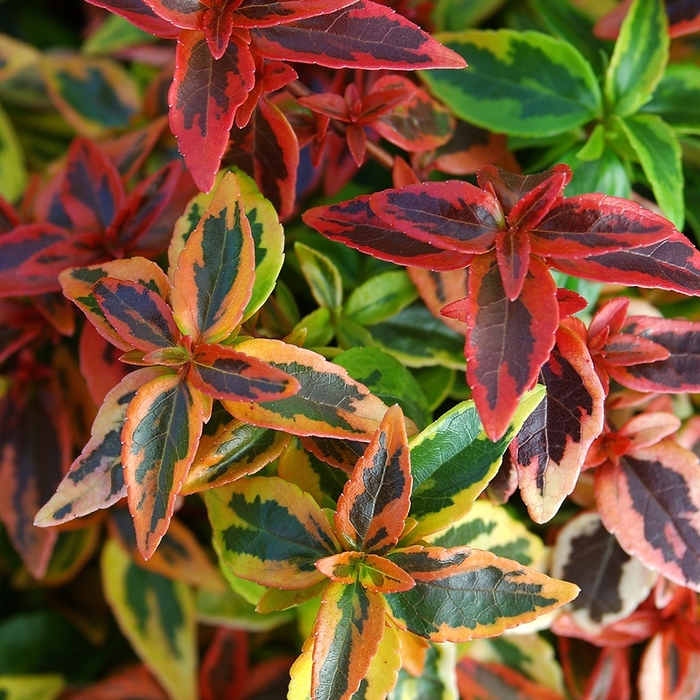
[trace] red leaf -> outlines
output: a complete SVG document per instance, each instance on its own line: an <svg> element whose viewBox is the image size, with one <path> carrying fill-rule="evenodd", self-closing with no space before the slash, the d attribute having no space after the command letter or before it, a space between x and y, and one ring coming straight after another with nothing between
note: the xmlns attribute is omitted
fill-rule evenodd
<svg viewBox="0 0 700 700"><path fill-rule="evenodd" d="M153 11L144 0L86 0L92 4L104 8L126 19L133 24L144 31L162 38L172 39L177 37L179 29L157 15Z"/></svg>
<svg viewBox="0 0 700 700"><path fill-rule="evenodd" d="M200 0L145 0L155 13L174 26L185 29L197 29L199 24L199 15L203 12L204 8Z"/></svg>
<svg viewBox="0 0 700 700"><path fill-rule="evenodd" d="M244 0L233 12L234 22L236 26L251 28L273 26L325 14L331 13L353 4L357 0Z"/></svg>
<svg viewBox="0 0 700 700"><path fill-rule="evenodd" d="M513 301L520 295L529 264L530 256L530 238L527 233L516 230L507 232L499 231L496 237L496 253L499 270L505 293L509 300Z"/></svg>
<svg viewBox="0 0 700 700"><path fill-rule="evenodd" d="M244 631L219 627L215 633L214 638L203 659L200 671L200 690L202 700L242 700L248 668L248 637Z"/></svg>

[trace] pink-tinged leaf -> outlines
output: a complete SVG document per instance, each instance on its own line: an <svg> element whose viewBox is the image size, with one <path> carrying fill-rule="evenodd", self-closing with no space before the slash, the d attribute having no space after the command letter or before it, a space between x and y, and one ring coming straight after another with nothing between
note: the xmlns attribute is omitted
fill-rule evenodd
<svg viewBox="0 0 700 700"><path fill-rule="evenodd" d="M470 268L469 281L469 295L466 303L468 330L465 352L467 359L467 380L487 435L494 441L502 438L517 407L520 396L535 383L542 366L547 360L554 345L559 318L556 300L556 286L545 264L534 257L531 261L520 296L514 301L508 301L504 291L495 254L477 257Z"/></svg>
<svg viewBox="0 0 700 700"><path fill-rule="evenodd" d="M648 567L679 584L695 590L700 589L700 469L697 456L668 439L651 447L622 456L617 465L609 461L596 469L596 498L601 518L606 528L613 533L624 550L635 556Z"/></svg>
<svg viewBox="0 0 700 700"><path fill-rule="evenodd" d="M18 351L40 335L45 329L45 323L41 316L28 305L14 299L0 299L0 365Z"/></svg>
<svg viewBox="0 0 700 700"><path fill-rule="evenodd" d="M331 13L353 4L356 0L245 0L232 12L236 26L251 28L258 27L267 27Z"/></svg>
<svg viewBox="0 0 700 700"><path fill-rule="evenodd" d="M412 281L418 290L420 297L434 316L442 320L453 330L462 335L466 335L466 324L462 321L445 316L440 313L442 308L453 302L466 298L468 291L467 285L468 273L466 269L453 270L444 272L437 272L416 268L409 267L407 271Z"/></svg>
<svg viewBox="0 0 700 700"><path fill-rule="evenodd" d="M0 234L8 232L17 226L20 225L21 221L18 215L11 204L0 195Z"/></svg>
<svg viewBox="0 0 700 700"><path fill-rule="evenodd" d="M603 429L604 409L604 392L583 339L564 325L556 333L556 344L548 361L543 365L539 380L547 389L546 397L528 417L509 448L517 472L521 495L531 518L538 523L548 522L556 513L565 497L573 491L590 445Z"/></svg>
<svg viewBox="0 0 700 700"><path fill-rule="evenodd" d="M203 658L199 674L199 686L202 700L242 700L244 691L247 684L249 646L247 633L242 630L231 629L224 627L218 627L215 632L214 637Z"/></svg>
<svg viewBox="0 0 700 700"><path fill-rule="evenodd" d="M199 15L204 12L205 8L199 0L143 0L156 14L175 26L184 29L197 29L199 25ZM214 3L218 6L222 3Z"/></svg>
<svg viewBox="0 0 700 700"><path fill-rule="evenodd" d="M268 58L316 64L332 68L353 67L371 69L415 70L419 68L463 68L466 64L460 56L439 43L412 23L385 6L366 0L359 0L350 6L331 13L276 26L251 30L252 42L257 52Z"/></svg>
<svg viewBox="0 0 700 700"><path fill-rule="evenodd" d="M201 27L204 31L205 37L213 58L217 60L221 58L227 48L234 24L232 14L221 7L215 7L213 8L202 8L201 19Z"/></svg>
<svg viewBox="0 0 700 700"><path fill-rule="evenodd" d="M304 222L325 236L383 260L416 267L442 271L464 268L472 261L473 255L444 250L428 243L424 243L409 237L401 231L397 230L374 213L369 204L370 195L342 203L309 209L302 216Z"/></svg>
<svg viewBox="0 0 700 700"><path fill-rule="evenodd" d="M448 181L412 185L396 190L386 190L370 196L370 206L385 224L417 240L437 247L462 253L482 254L494 246L496 235L503 227L504 223L502 210L496 198L488 192L463 181Z"/></svg>
<svg viewBox="0 0 700 700"><path fill-rule="evenodd" d="M247 45L237 35L232 35L225 51L219 60L214 59L202 32L183 30L178 37L175 74L169 97L171 130L178 140L179 147L189 171L200 189L208 192L212 187L226 146L236 110L245 100L255 81L255 63Z"/></svg>
<svg viewBox="0 0 700 700"><path fill-rule="evenodd" d="M112 345L98 333L92 324L86 323L81 330L79 342L79 353L80 371L84 378L93 401L96 406L101 405L109 391L117 385L131 369L118 360L122 352Z"/></svg>
<svg viewBox="0 0 700 700"><path fill-rule="evenodd" d="M517 230L528 231L535 228L550 211L566 185L571 180L571 171L561 166L556 166L550 172L550 176L536 186L524 193L510 211L507 217L508 227Z"/></svg>
<svg viewBox="0 0 700 700"><path fill-rule="evenodd" d="M695 698L700 688L700 654L695 646L690 644L675 625L670 625L653 637L644 650L640 663L638 680L639 700L656 700L656 698Z"/></svg>
<svg viewBox="0 0 700 700"><path fill-rule="evenodd" d="M531 228L533 252L540 255L561 258L575 258L647 246L664 240L678 232L669 221L628 200L599 194L585 194L576 197L564 198L554 205L544 218Z"/></svg>
<svg viewBox="0 0 700 700"><path fill-rule="evenodd" d="M531 248L529 235L525 232L516 230L504 232L500 230L496 237L496 253L499 270L505 293L509 301L515 301L521 293L523 284L528 270Z"/></svg>
<svg viewBox="0 0 700 700"><path fill-rule="evenodd" d="M75 228L82 231L104 232L112 222L125 197L124 187L117 169L98 148L86 139L78 138L70 146L61 193L62 203Z"/></svg>
<svg viewBox="0 0 700 700"><path fill-rule="evenodd" d="M221 400L258 402L284 399L295 394L300 388L299 382L288 374L254 357L229 347L213 345L200 345L194 353L190 366L189 379L194 387L205 394Z"/></svg>
<svg viewBox="0 0 700 700"><path fill-rule="evenodd" d="M174 347L178 342L180 335L170 308L161 296L147 287L136 283L107 277L97 282L92 288L92 293L97 304L104 314L106 320L116 331L122 339L136 349L146 352L160 348Z"/></svg>
<svg viewBox="0 0 700 700"><path fill-rule="evenodd" d="M139 550L144 559L150 558L167 530L174 509L175 501L194 457L204 421L208 418L211 404L177 374L169 373L152 380L140 388L128 407L126 420L122 433L122 462L124 466L124 477L127 484L129 508L133 516Z"/></svg>
<svg viewBox="0 0 700 700"><path fill-rule="evenodd" d="M50 496L67 470L70 460L70 435L66 408L59 399L56 388L48 384L37 384L21 387L18 382L0 401L0 521L4 524L11 543L34 578L41 579L46 572L58 534L56 530L43 530L33 525L34 515ZM40 373L39 366L34 366L35 375Z"/></svg>
<svg viewBox="0 0 700 700"><path fill-rule="evenodd" d="M0 297L31 295L60 291L59 274L69 267L76 265L87 265L105 255L99 253L99 242L94 233L74 233L66 229L47 223L21 225L10 232L0 236Z"/></svg>
<svg viewBox="0 0 700 700"><path fill-rule="evenodd" d="M173 39L177 37L179 29L157 15L144 0L87 0L92 4L106 9L126 19L140 29L148 33L167 39Z"/></svg>
<svg viewBox="0 0 700 700"><path fill-rule="evenodd" d="M653 411L636 415L627 421L617 433L630 439L629 452L647 448L658 443L663 439L676 434L681 426L681 421L675 414L662 411Z"/></svg>
<svg viewBox="0 0 700 700"><path fill-rule="evenodd" d="M670 352L663 346L651 340L629 333L618 333L611 336L599 352L600 360L604 365L606 370L612 367L625 367L665 360L670 357Z"/></svg>
<svg viewBox="0 0 700 700"><path fill-rule="evenodd" d="M121 435L128 406L139 388L150 381L165 375L167 371L162 368L144 368L131 373L108 393L93 423L90 439L59 485L56 491L35 516L35 525L42 527L53 526L91 513L97 510L107 508L127 495L121 460Z"/></svg>
<svg viewBox="0 0 700 700"><path fill-rule="evenodd" d="M180 253L173 276L172 305L178 325L184 334L192 336L196 342L216 343L228 337L240 322L251 294L255 272L255 247L249 223L244 211L238 180L233 173L227 173L221 181L211 202Z"/></svg>
<svg viewBox="0 0 700 700"><path fill-rule="evenodd" d="M637 316L628 318L624 328L625 334L632 335L641 342L648 341L668 352L667 358L626 367L605 365L611 377L623 385L638 391L666 393L696 393L700 391L700 323L681 320L676 320Z"/></svg>
<svg viewBox="0 0 700 700"><path fill-rule="evenodd" d="M665 240L655 244L582 258L572 259L554 258L549 261L551 266L566 273L597 281L676 291L683 294L697 296L700 292L700 253L685 236L676 231L666 236Z"/></svg>
<svg viewBox="0 0 700 700"><path fill-rule="evenodd" d="M241 352L259 359L279 369L297 379L301 385L300 390L294 395L282 400L262 403L224 401L224 406L235 418L258 426L280 429L295 435L315 435L326 437L347 438L369 442L387 410L386 405L363 385L351 379L344 369L326 360L317 353L275 340L257 338L240 343L235 348Z"/></svg>
<svg viewBox="0 0 700 700"><path fill-rule="evenodd" d="M354 549L378 554L382 554L395 546L401 536L410 507L410 497L412 484L409 453L403 414L397 403L388 410L365 452L359 460L339 499L335 517L336 532Z"/></svg>
<svg viewBox="0 0 700 700"><path fill-rule="evenodd" d="M145 666L130 666L94 684L82 689L65 691L61 696L61 700L168 700L169 696L156 681Z"/></svg>
<svg viewBox="0 0 700 700"><path fill-rule="evenodd" d="M383 635L385 606L380 594L365 590L358 581L352 584L331 583L324 592L313 632L313 657L311 695L314 700L350 700L368 671L372 658L376 652Z"/></svg>
<svg viewBox="0 0 700 700"><path fill-rule="evenodd" d="M64 295L79 307L101 335L112 344L126 352L132 350L133 346L121 337L120 333L108 322L93 293L93 286L106 278L132 282L156 291L164 300L171 290L168 277L157 264L149 260L137 257L124 260L115 260L98 265L66 269L59 277Z"/></svg>

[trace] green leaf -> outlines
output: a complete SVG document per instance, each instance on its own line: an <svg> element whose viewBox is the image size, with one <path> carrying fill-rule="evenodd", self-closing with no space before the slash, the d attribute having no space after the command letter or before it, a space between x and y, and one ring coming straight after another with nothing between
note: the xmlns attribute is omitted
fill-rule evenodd
<svg viewBox="0 0 700 700"><path fill-rule="evenodd" d="M420 430L430 422L431 416L427 400L420 385L409 371L396 359L378 348L353 348L335 357L333 362L346 369L351 377L364 385L387 405L399 404L405 414L415 422Z"/></svg>
<svg viewBox="0 0 700 700"><path fill-rule="evenodd" d="M606 146L599 159L584 161L579 156L581 149L577 147L562 156L561 160L570 166L574 172L573 178L566 188L566 197L593 192L601 192L613 196L629 198L631 194L631 185L627 169L614 150Z"/></svg>
<svg viewBox="0 0 700 700"><path fill-rule="evenodd" d="M429 408L432 411L436 410L450 394L456 380L456 371L451 369L437 365L419 368L415 368L412 372L427 399ZM462 385L466 387L466 382L462 376Z"/></svg>
<svg viewBox="0 0 700 700"><path fill-rule="evenodd" d="M27 180L27 173L24 162L24 156L14 128L4 109L0 106L0 195L10 202L17 200L24 190Z"/></svg>
<svg viewBox="0 0 700 700"><path fill-rule="evenodd" d="M336 333L332 321L331 312L325 307L319 307L301 319L295 326L292 332L304 329L306 335L303 343L310 348L327 346L331 341Z"/></svg>
<svg viewBox="0 0 700 700"><path fill-rule="evenodd" d="M700 110L696 107L700 102L700 66L693 63L671 63L667 68L650 101L642 107L641 112L657 114L677 132L694 133L700 133Z"/></svg>
<svg viewBox="0 0 700 700"><path fill-rule="evenodd" d="M605 128L603 124L599 122L590 135L585 145L576 153L576 157L582 161L590 161L600 159L603 155L605 148Z"/></svg>
<svg viewBox="0 0 700 700"><path fill-rule="evenodd" d="M157 37L143 31L118 15L109 14L96 30L91 33L80 49L87 55L111 55L122 49L143 45L157 41Z"/></svg>
<svg viewBox="0 0 700 700"><path fill-rule="evenodd" d="M664 2L660 0L634 0L622 24L612 57L606 73L604 88L605 97L609 107L617 115L623 117L636 113L650 98L656 86L661 79L668 59L669 44L667 15Z"/></svg>
<svg viewBox="0 0 700 700"><path fill-rule="evenodd" d="M456 647L451 644L431 644L427 648L423 672L418 676L412 676L404 667L400 670L396 686L390 696L390 700L456 700L459 696L456 683L455 671L456 659Z"/></svg>
<svg viewBox="0 0 700 700"><path fill-rule="evenodd" d="M684 183L681 159L681 148L672 128L657 115L649 114L640 114L623 119L619 119L619 123L630 143L636 152L644 172L650 184L657 202L666 216L675 224L677 228L682 229L684 224L685 209L683 195L683 187Z"/></svg>
<svg viewBox="0 0 700 700"><path fill-rule="evenodd" d="M505 0L472 0L466 4L463 0L437 0L434 7L432 17L438 31L460 31L477 25L496 11L504 4Z"/></svg>
<svg viewBox="0 0 700 700"><path fill-rule="evenodd" d="M418 293L405 270L396 270L383 273L373 277L357 287L348 298L344 310L344 315L357 323L364 325L370 325L386 320L416 300Z"/></svg>
<svg viewBox="0 0 700 700"><path fill-rule="evenodd" d="M173 700L197 700L195 602L191 590L183 583L166 578L136 565L116 541L110 539L103 548L101 562L103 583L106 597L121 629L138 655L166 690Z"/></svg>
<svg viewBox="0 0 700 700"><path fill-rule="evenodd" d="M413 542L417 536L441 530L467 513L480 493L484 490L497 471L504 452L526 418L546 395L543 387L538 387L524 395L504 436L498 442L492 442L484 432L473 401L465 401L447 412L418 435L410 443L412 471L414 481L410 516L420 522L409 536Z"/></svg>
<svg viewBox="0 0 700 700"><path fill-rule="evenodd" d="M599 115L601 110L600 90L592 68L576 49L565 41L535 32L518 32L502 28L496 31L486 30L471 30L459 33L435 35L438 40L464 57L468 64L467 68L453 71L439 70L420 73L434 94L448 105L458 117L493 131L522 136L548 136L577 128Z"/></svg>
<svg viewBox="0 0 700 700"><path fill-rule="evenodd" d="M64 688L66 682L60 675L34 675L0 676L0 700L54 700Z"/></svg>
<svg viewBox="0 0 700 700"><path fill-rule="evenodd" d="M342 303L342 280L339 272L331 260L326 256L298 241L294 247L302 272L311 290L313 296L317 303L333 312L338 312Z"/></svg>
<svg viewBox="0 0 700 700"><path fill-rule="evenodd" d="M293 611L274 612L263 614L257 613L254 605L232 589L228 590L222 593L202 590L197 591L196 603L198 620L206 625L232 627L252 632L265 632L290 622L294 619Z"/></svg>

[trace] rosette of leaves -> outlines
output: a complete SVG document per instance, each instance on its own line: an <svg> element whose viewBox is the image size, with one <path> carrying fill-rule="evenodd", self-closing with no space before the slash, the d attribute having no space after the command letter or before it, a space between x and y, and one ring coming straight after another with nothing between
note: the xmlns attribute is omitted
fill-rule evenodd
<svg viewBox="0 0 700 700"><path fill-rule="evenodd" d="M215 544L224 562L240 576L270 588L258 601L258 611L287 608L321 594L321 602L312 634L293 670L289 697L322 700L343 700L353 697L383 697L393 688L401 662L397 628L434 642L458 642L484 636L492 636L553 609L577 596L577 587L491 553L466 546L444 547L430 544L422 536L445 529L469 509L497 467L508 442L493 443L482 433L472 402L465 402L436 428L434 423L415 439L413 466L401 409L397 404L389 410L345 485L331 519L312 497L294 484L277 477L253 477L206 493L205 498L215 534ZM539 389L525 400L509 436L543 397ZM444 467L452 472L452 484L438 483ZM444 492L439 499L433 489L456 489L451 499ZM454 444L460 444L460 468L455 465Z"/></svg>
<svg viewBox="0 0 700 700"><path fill-rule="evenodd" d="M146 560L152 555L169 526L177 495L181 492L193 464L204 426L211 416L214 398L220 400L240 421L300 434L319 434L368 441L387 407L343 371L312 352L274 340L239 338L241 323L258 309L270 292L282 262L282 230L271 208L259 194L248 201L249 221L237 175L227 173L194 230L179 227L171 245L171 264L169 276L155 263L140 257L65 270L60 278L66 296L76 303L102 336L123 352L122 361L142 367L130 373L109 392L94 422L91 438L59 486L58 491L37 515L36 524L47 527L110 506L127 494L139 551ZM221 477L226 481L263 467L267 462L261 458ZM223 441L235 442L238 422ZM265 273L256 280L256 255ZM262 259L277 252L276 264ZM267 409L254 410L260 402L267 402ZM252 234L251 219L256 225L256 238ZM292 405L282 401L295 395Z"/></svg>

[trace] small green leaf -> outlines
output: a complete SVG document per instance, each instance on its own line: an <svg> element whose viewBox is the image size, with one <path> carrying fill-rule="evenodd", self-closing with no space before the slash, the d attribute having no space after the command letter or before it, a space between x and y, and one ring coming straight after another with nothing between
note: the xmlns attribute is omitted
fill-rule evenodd
<svg viewBox="0 0 700 700"><path fill-rule="evenodd" d="M24 162L24 156L14 128L4 109L0 105L0 195L10 202L17 200L24 190L27 180L27 173Z"/></svg>
<svg viewBox="0 0 700 700"><path fill-rule="evenodd" d="M118 15L109 14L96 30L92 32L82 46L82 52L87 55L111 55L120 50L136 46L140 46L157 41L157 37L143 31Z"/></svg>
<svg viewBox="0 0 700 700"><path fill-rule="evenodd" d="M700 102L700 66L694 63L673 63L668 66L650 101L642 107L641 112L657 114L677 132L694 133L700 133L700 110L696 107Z"/></svg>
<svg viewBox="0 0 700 700"><path fill-rule="evenodd" d="M680 145L671 127L657 115L649 114L640 114L623 119L619 119L619 123L631 145L635 150L644 172L650 184L657 202L665 214L680 230L684 227L685 209L683 194L684 184Z"/></svg>
<svg viewBox="0 0 700 700"><path fill-rule="evenodd" d="M58 697L66 684L61 675L54 674L32 675L0 676L0 700L53 700Z"/></svg>
<svg viewBox="0 0 700 700"><path fill-rule="evenodd" d="M389 318L416 300L418 293L407 273L403 270L382 273L373 277L357 287L348 298L344 310L344 315L357 323L364 325L369 325L380 322Z"/></svg>
<svg viewBox="0 0 700 700"><path fill-rule="evenodd" d="M439 31L460 31L477 25L496 11L504 4L505 0L472 0L466 3L461 0L436 0L432 17Z"/></svg>
<svg viewBox="0 0 700 700"><path fill-rule="evenodd" d="M439 365L420 368L415 368L412 372L427 399L429 408L432 412L437 409L449 395L456 381L456 371ZM466 387L466 382L463 377L461 385Z"/></svg>
<svg viewBox="0 0 700 700"><path fill-rule="evenodd" d="M599 160L602 157L605 149L605 128L603 124L598 123L590 135L585 145L576 153L576 157L583 161Z"/></svg>
<svg viewBox="0 0 700 700"><path fill-rule="evenodd" d="M319 307L301 319L292 330L299 331L303 328L306 332L306 336L304 341L304 345L310 348L327 346L330 343L336 333L332 323L331 314L328 308L324 307Z"/></svg>
<svg viewBox="0 0 700 700"><path fill-rule="evenodd" d="M631 194L631 185L628 170L614 150L609 147L605 148L599 159L585 161L578 157L581 149L577 148L565 154L561 160L570 166L574 172L571 182L566 187L566 197L593 192L601 192L613 196L629 198Z"/></svg>
<svg viewBox="0 0 700 700"><path fill-rule="evenodd" d="M294 613L290 611L276 612L261 614L256 611L255 605L249 602L242 596L233 590L229 589L221 593L202 590L197 591L196 603L198 620L206 625L233 627L251 632L262 632L270 630L290 622L294 619Z"/></svg>
<svg viewBox="0 0 700 700"><path fill-rule="evenodd" d="M317 303L333 312L338 312L342 303L342 280L339 272L331 260L326 256L298 241L294 247L303 274Z"/></svg>
<svg viewBox="0 0 700 700"><path fill-rule="evenodd" d="M435 35L438 40L464 57L469 66L461 70L438 70L420 73L434 94L448 105L458 117L493 131L522 136L548 136L577 128L599 115L601 110L601 98L597 80L590 65L572 45L565 41L535 32L518 32L502 28L496 31L486 30L470 30L459 33Z"/></svg>
<svg viewBox="0 0 700 700"><path fill-rule="evenodd" d="M616 115L623 117L636 113L650 98L656 86L661 79L668 59L669 44L667 15L664 2L660 0L634 0L622 24L612 57L606 73L604 91L607 102Z"/></svg>

